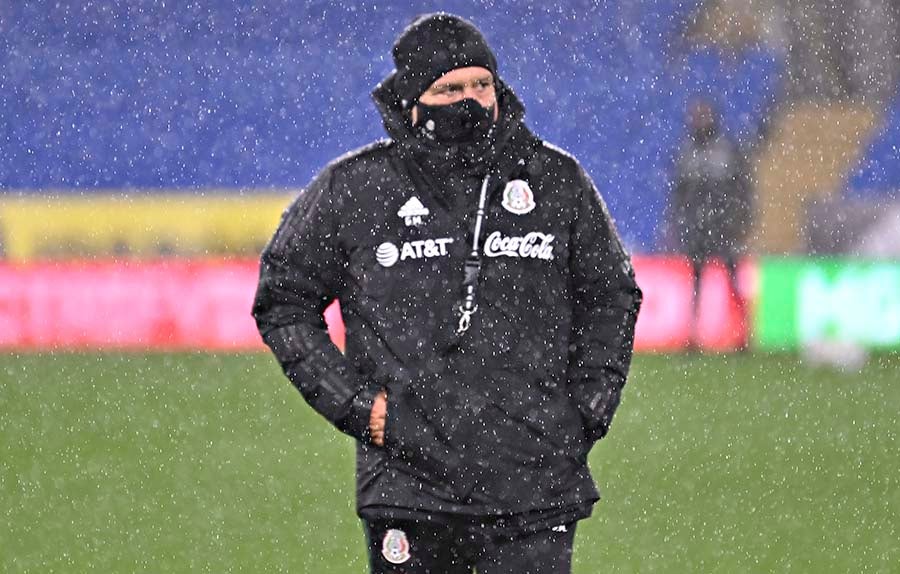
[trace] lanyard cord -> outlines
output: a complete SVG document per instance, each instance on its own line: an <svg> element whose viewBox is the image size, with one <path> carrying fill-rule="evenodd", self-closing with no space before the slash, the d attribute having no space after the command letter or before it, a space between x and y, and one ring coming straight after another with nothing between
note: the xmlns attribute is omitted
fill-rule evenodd
<svg viewBox="0 0 900 574"><path fill-rule="evenodd" d="M461 314L456 334L461 335L467 331L471 322L471 316L477 311L476 296L476 289L481 266L479 243L482 225L485 213L487 193L490 176L483 178L475 222L472 245L472 249L465 263L465 272L463 284L465 291L465 299L459 310Z"/></svg>

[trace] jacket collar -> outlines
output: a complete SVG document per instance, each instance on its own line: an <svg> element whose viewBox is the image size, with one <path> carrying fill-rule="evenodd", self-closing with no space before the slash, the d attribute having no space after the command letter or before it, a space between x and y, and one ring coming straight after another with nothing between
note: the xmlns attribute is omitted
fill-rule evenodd
<svg viewBox="0 0 900 574"><path fill-rule="evenodd" d="M504 181L521 165L525 164L542 144L532 133L523 122L525 108L512 90L498 78L497 83L497 98L500 111L492 143L474 161L444 147L438 146L417 136L412 128L408 110L403 109L399 95L392 89L394 73L379 84L372 92L372 96L381 115L386 131L395 143L402 158L411 160L420 167L432 173L451 172L457 175L490 176L495 186Z"/></svg>

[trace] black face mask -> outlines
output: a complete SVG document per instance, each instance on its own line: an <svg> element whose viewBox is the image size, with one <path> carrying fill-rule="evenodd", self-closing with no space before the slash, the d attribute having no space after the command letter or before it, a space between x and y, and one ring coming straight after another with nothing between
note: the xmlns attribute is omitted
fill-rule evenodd
<svg viewBox="0 0 900 574"><path fill-rule="evenodd" d="M469 98L447 105L429 105L418 103L418 120L415 126L416 132L428 140L447 145L457 145L477 142L487 137L493 127L494 105L488 108L484 107L474 99Z"/></svg>

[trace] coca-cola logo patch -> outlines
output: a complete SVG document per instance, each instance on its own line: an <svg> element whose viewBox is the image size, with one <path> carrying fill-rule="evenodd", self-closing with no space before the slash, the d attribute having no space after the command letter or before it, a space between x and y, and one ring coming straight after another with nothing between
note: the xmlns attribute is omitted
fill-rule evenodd
<svg viewBox="0 0 900 574"><path fill-rule="evenodd" d="M495 231L487 237L484 247L484 254L489 257L498 257L503 256L521 258L531 258L543 260L554 260L553 245L555 235L538 232L531 232L523 236L505 236L499 231Z"/></svg>

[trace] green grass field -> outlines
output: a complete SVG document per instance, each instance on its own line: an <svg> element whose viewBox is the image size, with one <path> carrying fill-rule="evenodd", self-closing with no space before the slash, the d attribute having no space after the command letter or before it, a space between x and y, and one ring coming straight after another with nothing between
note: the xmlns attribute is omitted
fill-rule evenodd
<svg viewBox="0 0 900 574"><path fill-rule="evenodd" d="M0 355L0 573L98 572L111 573L212 572L365 573L361 528L353 512L352 445L309 409L266 354L226 355L182 354ZM593 450L590 463L604 495L592 518L579 524L574 571L582 574L630 572L900 572L900 424L900 356L876 356L860 375L804 367L796 357L784 355L696 356L638 356L612 433Z"/></svg>

